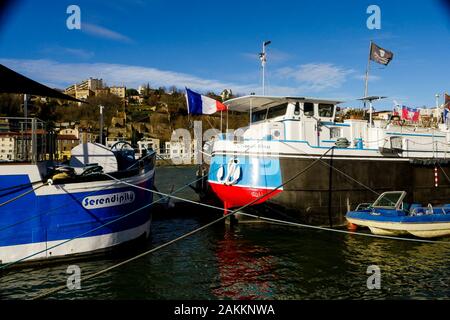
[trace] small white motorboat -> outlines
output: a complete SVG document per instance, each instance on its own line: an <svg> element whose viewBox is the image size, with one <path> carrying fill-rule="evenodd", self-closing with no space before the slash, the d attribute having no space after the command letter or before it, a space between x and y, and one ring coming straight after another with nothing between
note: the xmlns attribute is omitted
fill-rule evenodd
<svg viewBox="0 0 450 320"><path fill-rule="evenodd" d="M393 191L382 193L374 203L369 205L360 206L354 211L347 212L346 218L349 223L358 226L364 226L369 228L373 234L382 235L411 235L423 238L429 238L446 236L450 235L450 204L435 206L428 204L426 207L416 203L411 204L404 201L407 195L406 191Z"/></svg>

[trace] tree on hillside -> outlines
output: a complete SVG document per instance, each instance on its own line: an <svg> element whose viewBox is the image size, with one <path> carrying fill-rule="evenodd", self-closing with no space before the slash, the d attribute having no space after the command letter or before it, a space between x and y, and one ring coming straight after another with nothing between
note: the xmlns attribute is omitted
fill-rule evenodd
<svg viewBox="0 0 450 320"><path fill-rule="evenodd" d="M135 96L139 95L139 92L135 89L131 88L126 90L126 95L127 97L131 96Z"/></svg>
<svg viewBox="0 0 450 320"><path fill-rule="evenodd" d="M97 126L99 121L99 104L104 106L103 112L105 125L111 123L111 118L119 111L124 111L124 104L121 98L111 94L105 94L103 95L87 97L86 103L80 104L71 102L67 104L56 107L56 117L58 121L65 121L84 120L94 126Z"/></svg>
<svg viewBox="0 0 450 320"><path fill-rule="evenodd" d="M144 88L143 96L145 100L146 99L149 97L151 90L151 88L148 82L147 84L143 86Z"/></svg>
<svg viewBox="0 0 450 320"><path fill-rule="evenodd" d="M119 111L124 111L125 106L121 98L115 95L111 94L104 95L87 97L89 98L85 101L90 105L83 105L83 109L85 109L88 113L92 114L93 113L98 115L93 119L98 119L99 110L97 106L102 105L104 106L103 112L104 114L104 119L105 123L110 123L112 117Z"/></svg>
<svg viewBox="0 0 450 320"><path fill-rule="evenodd" d="M209 93L208 91L206 95L209 97L218 101L222 101L222 99L220 95L218 95L215 93L211 91Z"/></svg>
<svg viewBox="0 0 450 320"><path fill-rule="evenodd" d="M57 100L53 99L48 99L45 102L40 100L41 99L36 99L34 102L35 112L37 117L45 121L52 122L56 121L57 119L56 109L59 104Z"/></svg>
<svg viewBox="0 0 450 320"><path fill-rule="evenodd" d="M4 94L0 94L0 116L8 116L12 117L17 116L23 116L23 113L21 105L23 104L23 96L18 94L12 94L2 93Z"/></svg>

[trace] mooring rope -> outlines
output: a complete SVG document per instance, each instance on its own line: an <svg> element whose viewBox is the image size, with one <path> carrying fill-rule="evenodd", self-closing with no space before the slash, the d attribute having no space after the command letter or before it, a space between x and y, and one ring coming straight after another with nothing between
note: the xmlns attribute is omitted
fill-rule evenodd
<svg viewBox="0 0 450 320"><path fill-rule="evenodd" d="M450 242L446 241L435 241L423 239L415 239L390 236L377 235L365 233L349 231L324 227L298 223L260 216L243 212L241 210L245 208L264 197L265 197L270 193L266 193L247 204L233 211L226 209L229 213L205 225L167 242L155 248L151 249L131 258L87 276L88 277L84 277L84 282L133 261L164 248L179 241L197 233L237 213L246 216L262 220L267 222L290 226L301 227L324 231L329 231L337 233L385 239L434 244L441 244L450 245ZM51 289L31 298L33 300L44 298L62 290L66 289L66 285L61 285L61 286ZM193 201L192 200L175 197L178 199L198 205L223 211L223 208ZM291 178L289 180L272 191L277 190L311 168L316 163L312 163L311 165ZM147 190L151 193L156 191L138 186L134 187ZM315 162L319 161L318 158ZM162 194L161 192L156 192Z"/></svg>
<svg viewBox="0 0 450 320"><path fill-rule="evenodd" d="M345 234L354 235L358 235L367 237L384 239L397 240L411 242L415 242L437 244L441 244L450 245L450 241L428 240L425 239L407 238L391 236L379 235L369 233L365 233L345 230L326 227L310 225L287 221L271 218L261 216L242 212L238 213L246 216L263 220L275 223L307 228L319 230L324 231L328 231Z"/></svg>
<svg viewBox="0 0 450 320"><path fill-rule="evenodd" d="M14 189L22 188L26 187L31 186L40 182L42 182L42 180L39 180L35 181L18 185L8 187L0 189L0 192L6 191ZM1 194L0 197L2 197L5 195Z"/></svg>
<svg viewBox="0 0 450 320"><path fill-rule="evenodd" d="M349 231L338 229L319 226L316 226L288 221L270 218L258 215L246 213L241 211L243 209L238 209L238 213L242 215L267 221L272 222L291 225L301 227L316 229L326 231L331 231L335 232L355 235L359 235L377 238L388 239L393 239L397 240L418 242L433 243L437 243L450 244L450 241L439 241L420 239L397 237L391 236L387 236L364 233ZM161 192L127 183L126 184L136 188L157 194L162 196L171 197L178 200L216 210L224 211L224 210L231 214L232 210L228 209L191 200L167 194ZM264 194L263 197L264 197L268 194Z"/></svg>
<svg viewBox="0 0 450 320"><path fill-rule="evenodd" d="M448 176L443 168L439 162L437 162L438 165L442 171L448 181L449 183L450 181L450 177Z"/></svg>
<svg viewBox="0 0 450 320"><path fill-rule="evenodd" d="M7 229L32 220L56 211L56 210L61 208L65 206L65 203L63 205L56 207L51 210L43 212L27 218L6 226L0 228L0 232ZM121 172L128 171L143 160L153 155L158 156L163 160L168 161L161 157L153 150L151 152L137 160L137 161ZM186 185L192 188L192 184L197 182L203 179L203 177L194 180ZM88 196L97 192L98 190L74 199L77 201L84 197ZM249 146L245 151L251 148L259 143L259 141L253 145ZM21 197L17 197L13 200L12 198L8 203L16 200ZM112 185L107 187L109 188L117 183L117 182ZM37 182L31 182L34 184L40 181L35 181ZM12 186L8 188L13 188ZM178 165L173 165L176 166ZM1 265L0 268L1 270Z"/></svg>
<svg viewBox="0 0 450 320"><path fill-rule="evenodd" d="M49 181L48 181L37 187L31 189L17 196L2 203L0 203L0 207L1 207L8 204L13 202L43 187L52 183L50 179Z"/></svg>
<svg viewBox="0 0 450 320"><path fill-rule="evenodd" d="M114 265L87 276L83 278L83 282L93 278L126 264L133 261L145 256L151 253L159 250L190 236L203 230L214 224L227 218L228 216L223 216L201 227L191 231L179 237L169 241L159 246L144 252L138 255ZM55 293L63 290L67 288L67 285L62 285L44 292L36 296L31 298L31 300L37 300L51 295Z"/></svg>
<svg viewBox="0 0 450 320"><path fill-rule="evenodd" d="M55 207L50 210L46 211L43 211L34 215L6 226L0 228L0 232L2 231L21 224L32 220L52 213L61 208L65 207L68 203L63 203L62 205ZM71 203L73 200L77 201L85 197L89 196L98 192L99 191L104 190L106 189L101 189L99 190L93 191L86 194L82 196L76 198L70 199ZM108 188L109 188L117 184L118 184L118 182L114 182L114 184L109 185Z"/></svg>
<svg viewBox="0 0 450 320"><path fill-rule="evenodd" d="M93 232L127 217L135 213L147 208L156 203L162 200L163 198L155 201L141 207L115 219L107 222L99 226L82 233L74 237L68 239L49 247L31 254L19 259L3 265L0 265L0 270L4 269L16 264L33 257L39 254L55 248L74 240L82 237Z"/></svg>
<svg viewBox="0 0 450 320"><path fill-rule="evenodd" d="M48 211L42 212L33 216L27 218L6 226L0 228L0 232L7 229L32 220L56 211L56 210L62 208L67 204L62 205L54 208ZM130 166L121 172L127 171L139 163L146 158L153 155L158 156L158 154L153 150L145 156L139 159L134 163ZM184 190L184 188L188 186L192 188L192 184L197 182L205 178L202 176L192 181L188 184L177 190L172 193L175 193ZM99 191L93 191L87 194L80 197L73 199L77 201L84 197L91 195ZM261 142L259 141L254 144L249 146L244 152L255 146ZM114 185L118 183L118 180L112 185L107 187L109 188ZM0 268L1 271L1 265ZM159 199L162 200L164 199Z"/></svg>
<svg viewBox="0 0 450 320"><path fill-rule="evenodd" d="M0 228L0 232L4 230L8 229L21 224L32 220L52 213L65 206L66 206L66 202L60 206L55 207L50 210L46 211L43 211L37 214L24 219L18 221ZM125 172L129 170L146 158L152 156L154 152L154 151L139 159L134 163L121 172ZM92 191L82 196L75 198L71 199L71 201L73 200L77 201L85 197L89 196L98 192L99 191L106 190L106 187L103 189ZM107 188L110 188L115 185L119 183L117 181L112 184L107 186ZM13 200L17 200L19 198L17 198ZM34 183L32 184L36 183L38 182L32 182Z"/></svg>
<svg viewBox="0 0 450 320"><path fill-rule="evenodd" d="M275 188L268 192L256 198L244 205L232 211L228 214L221 217L205 225L177 238L167 242L160 246L149 250L134 257L122 262L102 270L85 278L85 279L90 279L94 277L102 274L118 267L122 265L135 260L148 254L156 251L177 242L194 234L218 222L223 220L248 207L265 197L273 193L302 174L307 171L315 165L320 159L319 158L302 170ZM31 299L39 299L57 292L62 290L67 287L63 285L45 292ZM335 148L332 147L324 153L322 157L326 155L330 151ZM116 221L121 219L131 214L130 213L126 215L115 220ZM149 191L152 189L146 189ZM67 242L71 240L67 240Z"/></svg>
<svg viewBox="0 0 450 320"><path fill-rule="evenodd" d="M122 262L118 264L98 272L89 276L84 279L89 279L118 267L130 261L132 261L150 253L158 250L187 237L200 231L238 212L243 215L255 218L258 218L264 221L289 225L343 233L359 235L377 238L382 238L406 241L410 241L430 243L435 243L450 244L450 242L403 238L399 237L383 236L364 233L354 232L330 228L309 225L286 221L254 215L242 212L241 210L260 200L261 198L266 197L308 170L319 161L321 161L328 165L328 164L321 159L335 147L331 147L317 159L303 170L299 172L279 186L265 194L264 194L243 206L233 211L227 210L229 214L213 221L176 239L170 241L156 248L152 249L137 256ZM186 199L174 196L173 194L187 187L188 185L183 186L170 194L166 194L153 190L130 184L128 182L122 181L114 177L109 177L128 185L155 193L160 195L164 195L165 197L146 206L145 207L149 206L165 198L173 197L173 198L203 206L223 211L223 208L209 205ZM56 292L63 290L66 286L61 286L39 295L33 299L44 297ZM347 176L363 186L365 185L344 173L338 169L331 166L336 170ZM143 209L144 207L117 219L118 220L125 218L125 217ZM61 245L74 239L70 239L57 245ZM109 224L107 223L104 225L99 227L99 228ZM91 232L97 229L87 231ZM372 191L371 189L365 186L367 188Z"/></svg>
<svg viewBox="0 0 450 320"><path fill-rule="evenodd" d="M433 243L437 243L450 244L450 241L439 241L419 239L398 237L378 235L349 231L338 229L331 228L298 223L282 220L275 219L247 213L240 211L243 209L238 209L238 213L247 216L271 222L282 223L302 227L334 232L365 236L377 238L389 239L393 239L397 240L418 242ZM190 203L212 209L223 211L225 210L230 213L233 211L220 207L199 202L175 196L174 196L150 189L134 185L124 182L126 184L134 187L140 189L157 194L161 196L171 197L178 200L185 202ZM262 197L268 196L265 193Z"/></svg>
<svg viewBox="0 0 450 320"><path fill-rule="evenodd" d="M149 207L167 198L171 198L168 196L159 199L148 204L125 215L94 228L72 238L65 240L62 242L37 252L31 254L15 261L6 264L0 265L0 270L1 270L16 264L49 250L60 246L97 230L127 217L133 214ZM188 187L191 184L204 178L200 177L189 184L187 184L174 191L173 194L181 191ZM114 184L123 183L123 181L118 179ZM129 167L130 169L136 163ZM47 213L43 213L39 215L44 215ZM7 228L3 228L2 230ZM97 192L99 191L94 191Z"/></svg>
<svg viewBox="0 0 450 320"><path fill-rule="evenodd" d="M327 166L340 173L349 179L355 182L363 187L379 196L381 194L367 186L363 183L347 174L341 170L332 165L325 161L324 161L320 158L319 158L322 163ZM289 145L284 142L282 142L282 143L292 148L305 155L310 155L306 153L306 152L291 145Z"/></svg>

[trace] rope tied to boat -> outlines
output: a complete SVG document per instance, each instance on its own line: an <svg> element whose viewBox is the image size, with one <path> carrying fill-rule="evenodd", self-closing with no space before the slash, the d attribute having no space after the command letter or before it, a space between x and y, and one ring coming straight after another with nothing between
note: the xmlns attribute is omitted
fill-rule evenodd
<svg viewBox="0 0 450 320"><path fill-rule="evenodd" d="M437 164L442 171L444 175L448 181L449 182L450 182L450 178L445 171L439 162L437 162Z"/></svg>
<svg viewBox="0 0 450 320"><path fill-rule="evenodd" d="M270 218L259 215L251 214L241 211L242 207L237 210L239 214L253 218L263 220L269 222L294 226L308 228L325 231L330 231L338 233L348 234L353 235L358 235L375 238L387 239L404 241L425 243L436 244L441 244L450 245L450 241L441 241L421 239L398 237L392 236L378 235L366 233L343 230L339 229L320 226L317 226L289 221ZM125 184L143 190L160 195L160 196L171 197L174 199L208 208L214 209L220 211L224 211L224 208L179 197L135 185L123 181L121 182ZM225 215L227 217L236 210L225 209L229 214ZM260 197L264 197L268 194L265 194Z"/></svg>
<svg viewBox="0 0 450 320"><path fill-rule="evenodd" d="M136 256L88 276L84 279L90 279L132 261L163 248L194 234L224 219L237 213L260 219L269 222L276 223L280 223L288 225L336 232L350 234L366 236L376 238L380 238L429 243L441 243L449 246L450 242L440 241L434 241L418 239L411 239L396 237L384 236L361 233L309 225L286 221L263 217L242 212L242 210L279 189L313 167L319 161L325 162L321 159L330 151L335 147L333 146L312 163L279 186L264 194L243 206L233 211L227 209L228 214L186 234L170 241L160 246L147 251ZM111 222L110 223L120 220L130 215L166 198L172 197L180 200L223 211L223 208L213 206L174 196L172 195L189 186L187 184L180 188L170 194L166 194L153 190L134 185L111 176L118 183L128 184L136 188L144 189L150 192L158 193L165 196L165 197L151 203ZM57 292L66 289L65 285L58 287L50 290L33 298L37 299L45 297ZM52 248L68 242L81 236L80 235L72 239L69 239L52 247ZM30 257L26 257L18 261L10 263L9 265L16 263L29 258ZM94 231L98 228L85 232L89 233ZM352 180L358 181L347 175ZM105 227L107 223L99 227ZM333 167L335 170L339 170Z"/></svg>
<svg viewBox="0 0 450 320"><path fill-rule="evenodd" d="M49 185L53 184L53 181L50 179L48 179L47 182L46 182L39 186L31 189L17 196L2 203L0 203L0 207L1 207L8 204L13 202L43 187Z"/></svg>
<svg viewBox="0 0 450 320"><path fill-rule="evenodd" d="M203 226L189 232L175 239L169 241L157 247L144 252L138 255L95 273L84 278L85 281L114 269L127 263L133 261L151 253L159 250L199 232L235 214L257 202L263 198L271 194L307 171L311 168L323 157L335 147L333 146L324 153L321 158L317 159L305 168L275 188L264 194L254 199L246 204L211 222L210 222ZM32 298L33 300L42 298L65 289L67 285L63 285L47 291ZM111 222L115 222L128 216L135 212L131 212ZM47 249L50 249L68 242L74 239L70 239ZM141 189L145 189L150 192L156 192L153 190L133 185L133 186ZM100 227L102 227L110 223L109 222ZM136 211L143 210L141 209L143 208L135 210ZM169 193L166 197L170 197ZM91 231L98 229L97 227ZM154 201L150 204L156 203ZM223 208L219 209L223 211Z"/></svg>
<svg viewBox="0 0 450 320"><path fill-rule="evenodd" d="M32 182L21 184L0 189L0 192L12 190L14 189L25 188L42 182L42 180L37 180ZM5 194L1 194L0 197L6 196L5 195Z"/></svg>

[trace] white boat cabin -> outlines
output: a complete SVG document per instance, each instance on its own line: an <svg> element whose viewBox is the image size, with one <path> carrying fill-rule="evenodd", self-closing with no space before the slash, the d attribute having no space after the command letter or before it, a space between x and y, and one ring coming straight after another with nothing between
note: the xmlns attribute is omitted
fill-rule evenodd
<svg viewBox="0 0 450 320"><path fill-rule="evenodd" d="M438 128L425 128L401 126L387 121L381 122L376 120L371 126L367 120L347 119L342 122L336 122L336 112L340 110L338 106L342 101L337 100L303 97L283 97L251 95L228 100L224 102L229 111L247 113L249 118L249 126L235 130L234 135L245 140L258 139L303 142L312 147L330 147L343 140L347 139L349 148L361 149L378 151L384 149L404 150L413 149L419 152L444 152L446 156L449 151L450 135L449 129L442 125Z"/></svg>
<svg viewBox="0 0 450 320"><path fill-rule="evenodd" d="M249 114L249 126L245 128L241 128L244 138L276 140L285 140L306 141L313 145L331 142L335 143L337 138L347 136L342 128L351 126L349 124L335 123L336 112L339 110L337 105L342 101L335 100L302 97L280 97L258 96L247 96L225 101L225 103L230 111L245 112ZM316 134L319 130L320 135Z"/></svg>

